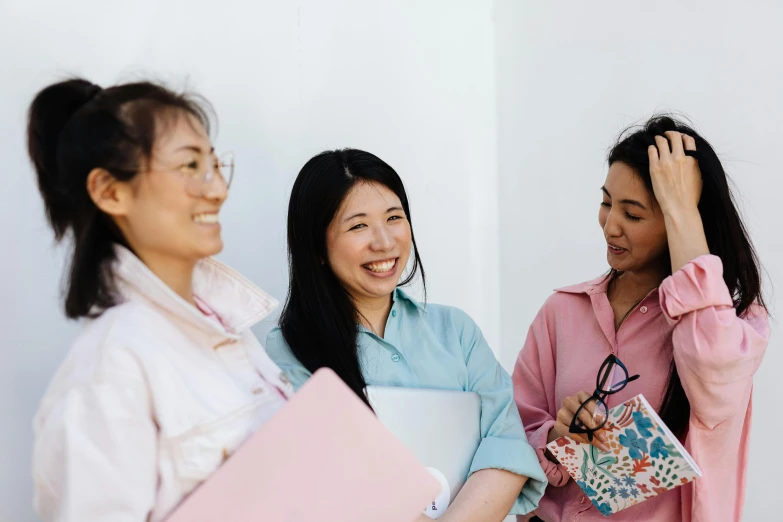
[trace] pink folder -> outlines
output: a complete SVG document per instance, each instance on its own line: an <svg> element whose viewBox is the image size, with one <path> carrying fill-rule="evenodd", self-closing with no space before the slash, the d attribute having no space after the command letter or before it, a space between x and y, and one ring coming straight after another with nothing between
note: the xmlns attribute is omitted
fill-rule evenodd
<svg viewBox="0 0 783 522"><path fill-rule="evenodd" d="M318 370L288 403L176 509L166 522L367 522L410 522L418 517L440 490L440 484L426 469L381 423L359 399L330 369Z"/></svg>

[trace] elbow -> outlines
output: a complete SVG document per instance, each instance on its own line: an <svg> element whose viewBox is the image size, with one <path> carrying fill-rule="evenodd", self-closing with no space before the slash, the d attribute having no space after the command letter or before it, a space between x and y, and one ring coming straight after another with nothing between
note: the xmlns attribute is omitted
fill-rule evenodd
<svg viewBox="0 0 783 522"><path fill-rule="evenodd" d="M717 429L728 421L739 416L745 416L749 407L752 388L752 380L745 381L722 385L701 386L697 393L691 393L689 400L691 408L691 425L697 429L711 431Z"/></svg>

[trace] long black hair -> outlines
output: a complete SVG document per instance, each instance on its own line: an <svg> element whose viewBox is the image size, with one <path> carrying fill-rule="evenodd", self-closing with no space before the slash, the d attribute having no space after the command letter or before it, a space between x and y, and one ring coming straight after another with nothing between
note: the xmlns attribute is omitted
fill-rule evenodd
<svg viewBox="0 0 783 522"><path fill-rule="evenodd" d="M38 185L56 241L61 242L70 232L73 243L65 295L65 313L70 320L95 315L117 303L111 268L115 243L124 244L124 239L111 219L100 211L91 198L87 189L88 174L94 169L103 168L118 180L128 181L136 175L139 167L149 159L162 122L186 113L196 118L208 132L210 119L207 102L171 91L163 86L147 82L124 84L104 89L84 79L72 79L47 86L36 95L29 109L27 134L28 152L37 174Z"/></svg>
<svg viewBox="0 0 783 522"><path fill-rule="evenodd" d="M701 216L710 253L722 259L724 281L732 296L737 315L742 317L754 303L766 308L762 294L761 268L756 253L734 201L728 178L715 151L708 142L691 127L668 115L656 115L640 127L633 127L623 132L617 142L610 150L607 160L609 165L620 162L632 168L652 194L648 147L655 144L655 136L664 136L666 131L675 131L691 136L695 140L703 186L698 208ZM680 439L686 434L690 415L690 405L681 383L674 360L672 359L667 386L660 411L661 418ZM671 264L667 261L667 265L671 274ZM613 270L610 277L617 276Z"/></svg>
<svg viewBox="0 0 783 522"><path fill-rule="evenodd" d="M408 200L402 181L393 168L373 154L355 148L323 152L310 159L300 171L293 187L288 210L288 224L289 291L280 321L281 331L294 356L311 372L323 367L331 368L367 404L364 390L366 383L362 373L357 346L357 327L360 317L353 301L329 266L326 245L326 232L347 194L357 183L370 182L382 184L398 196L410 224L411 216ZM411 271L399 285L406 285L419 273L426 288L424 271L411 228L413 263Z"/></svg>

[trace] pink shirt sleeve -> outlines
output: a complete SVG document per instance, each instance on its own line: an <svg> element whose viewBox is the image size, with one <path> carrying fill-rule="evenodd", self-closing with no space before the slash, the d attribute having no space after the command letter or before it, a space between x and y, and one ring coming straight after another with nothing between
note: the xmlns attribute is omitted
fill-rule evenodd
<svg viewBox="0 0 783 522"><path fill-rule="evenodd" d="M549 412L558 410L554 397L555 377L555 359L545 316L546 304L531 325L525 344L517 359L512 377L516 404L524 425L529 444L535 449L540 463L550 485L558 487L565 485L570 478L566 468L547 459L545 455L548 433L555 423L555 419Z"/></svg>
<svg viewBox="0 0 783 522"><path fill-rule="evenodd" d="M752 384L752 377L759 367L767 345L770 333L767 314L761 306L753 305L742 318L737 316L730 293L723 279L723 266L719 256L703 255L690 262L663 282L660 288L660 304L667 321L674 326L672 337L674 356L682 384L691 404L692 415L708 429L713 429L722 422L739 413L744 415Z"/></svg>

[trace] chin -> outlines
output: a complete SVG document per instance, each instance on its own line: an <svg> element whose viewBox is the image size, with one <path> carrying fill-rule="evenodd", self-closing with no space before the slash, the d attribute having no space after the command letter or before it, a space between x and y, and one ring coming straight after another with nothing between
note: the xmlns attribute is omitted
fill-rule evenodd
<svg viewBox="0 0 783 522"><path fill-rule="evenodd" d="M395 291L396 287L396 282L395 284L374 286L376 287L365 288L365 293L369 296L375 298L379 298L389 296Z"/></svg>
<svg viewBox="0 0 783 522"><path fill-rule="evenodd" d="M607 256L607 261L611 269L612 269L618 272L622 272L631 271L633 267L630 267L628 263L619 262L612 260L611 256Z"/></svg>
<svg viewBox="0 0 783 522"><path fill-rule="evenodd" d="M213 257L223 251L224 245L222 239L209 245L201 245L201 248L197 251L199 251L199 257L204 258Z"/></svg>

